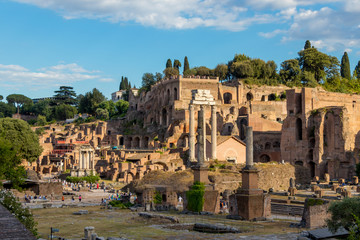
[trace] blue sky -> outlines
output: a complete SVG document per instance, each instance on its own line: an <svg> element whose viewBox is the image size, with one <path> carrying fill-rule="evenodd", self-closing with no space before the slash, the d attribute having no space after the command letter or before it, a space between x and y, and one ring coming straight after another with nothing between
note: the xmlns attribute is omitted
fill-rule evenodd
<svg viewBox="0 0 360 240"><path fill-rule="evenodd" d="M139 87L142 75L147 72L163 72L167 58L183 60L188 55L190 67L203 66L213 68L220 63L226 63L233 58L236 53L243 53L253 58L275 61L279 67L282 61L297 57L297 52L302 49L306 39L311 40L312 44L325 53L335 56L340 60L344 51L348 51L352 70L360 59L360 0L221 0L73 0L0 0L0 95L6 96L13 93L23 94L32 98L52 96L61 85L73 86L76 93L83 94L96 87L110 99L110 94L118 89L121 76L127 76L132 83Z"/></svg>

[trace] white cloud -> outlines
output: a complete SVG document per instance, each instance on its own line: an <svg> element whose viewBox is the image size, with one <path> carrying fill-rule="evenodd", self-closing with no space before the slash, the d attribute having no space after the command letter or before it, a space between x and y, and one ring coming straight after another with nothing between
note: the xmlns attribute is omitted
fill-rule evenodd
<svg viewBox="0 0 360 240"><path fill-rule="evenodd" d="M74 63L71 64L62 64L39 69L40 70L33 71L18 65L6 65L0 64L0 86L15 90L21 88L26 88L30 90L43 89L47 88L51 88L55 86L66 85L70 85L76 82L89 80L96 79L106 79L94 73L99 71L89 71Z"/></svg>
<svg viewBox="0 0 360 240"><path fill-rule="evenodd" d="M174 0L57 0L12 0L14 1L33 5L55 11L66 19L75 19L80 18L97 19L114 23L132 23L164 29L194 29L200 27L209 27L234 31L243 31L254 25L268 24L272 23L273 31L259 33L259 35L267 38L282 35L282 41L303 40L324 41L319 46L331 50L336 50L359 46L360 32L358 31L360 19L360 0L229 0L186 0L180 1ZM77 69L80 73L83 69Z"/></svg>

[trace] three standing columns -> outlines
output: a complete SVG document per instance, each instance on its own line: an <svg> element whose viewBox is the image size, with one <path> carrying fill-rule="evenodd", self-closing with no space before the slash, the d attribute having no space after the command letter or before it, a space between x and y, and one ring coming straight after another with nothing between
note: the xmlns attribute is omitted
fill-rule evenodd
<svg viewBox="0 0 360 240"><path fill-rule="evenodd" d="M194 105L190 103L189 108L189 160L191 161L195 161L195 114ZM212 105L211 106L211 158L216 160L217 156L216 148L217 144L217 125L216 110L216 106ZM197 116L202 118L200 122L205 123L205 115L203 107L203 105L200 105L201 107L202 114L197 114L199 115ZM204 159L206 159L206 155L205 154ZM206 139L206 136L203 137ZM205 132L206 134L206 129Z"/></svg>

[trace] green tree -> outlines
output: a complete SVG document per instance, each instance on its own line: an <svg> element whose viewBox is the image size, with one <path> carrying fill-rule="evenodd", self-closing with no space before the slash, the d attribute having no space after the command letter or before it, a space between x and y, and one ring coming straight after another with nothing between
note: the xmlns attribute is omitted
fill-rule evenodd
<svg viewBox="0 0 360 240"><path fill-rule="evenodd" d="M36 125L39 126L43 126L47 124L46 117L41 115L38 115Z"/></svg>
<svg viewBox="0 0 360 240"><path fill-rule="evenodd" d="M313 88L317 86L318 84L315 78L313 73L308 71L303 71L301 75L301 81L303 85L307 87L311 87Z"/></svg>
<svg viewBox="0 0 360 240"><path fill-rule="evenodd" d="M183 73L185 76L185 72L190 69L190 68L187 56L185 56L184 61L184 66Z"/></svg>
<svg viewBox="0 0 360 240"><path fill-rule="evenodd" d="M146 90L144 91L150 91L152 84L153 86L156 82L156 79L154 74L150 73L144 73L142 77L142 88Z"/></svg>
<svg viewBox="0 0 360 240"><path fill-rule="evenodd" d="M308 49L312 47L310 41L308 40L307 39L304 46L304 50Z"/></svg>
<svg viewBox="0 0 360 240"><path fill-rule="evenodd" d="M201 76L211 76L212 74L212 70L204 66L199 66L201 67L197 67L193 68L196 70L196 75Z"/></svg>
<svg viewBox="0 0 360 240"><path fill-rule="evenodd" d="M327 220L327 225L330 231L335 232L339 227L343 227L346 229L350 229L356 222L354 216L359 217L360 217L360 198L359 197L355 197L351 198L346 198L341 201L332 201L328 210L331 214L331 218Z"/></svg>
<svg viewBox="0 0 360 240"><path fill-rule="evenodd" d="M311 72L314 76L314 77L317 82L325 81L327 77L334 77L338 72L338 67L339 65L337 59L321 52L314 48L309 48L299 52L299 64L303 71Z"/></svg>
<svg viewBox="0 0 360 240"><path fill-rule="evenodd" d="M76 105L77 101L76 98L76 94L72 87L68 86L60 86L60 89L54 92L56 93L54 96L54 105L68 104L69 105Z"/></svg>
<svg viewBox="0 0 360 240"><path fill-rule="evenodd" d="M196 69L192 68L187 70L183 73L184 75L184 77L188 77L197 75L197 73Z"/></svg>
<svg viewBox="0 0 360 240"><path fill-rule="evenodd" d="M70 105L64 104L60 104L62 105L55 106L54 110L55 114L55 118L58 120L64 120L68 119L73 118L77 111L76 107Z"/></svg>
<svg viewBox="0 0 360 240"><path fill-rule="evenodd" d="M32 106L30 110L30 112L34 114L35 115L41 115L45 116L47 121L51 121L54 117L54 113L53 108L49 105L52 103L50 103L51 101L47 99L43 100L41 100L33 105Z"/></svg>
<svg viewBox="0 0 360 240"><path fill-rule="evenodd" d="M226 79L228 75L228 66L225 64L218 64L214 70L214 75L220 78L218 79L221 81L222 81Z"/></svg>
<svg viewBox="0 0 360 240"><path fill-rule="evenodd" d="M86 93L80 100L79 108L79 112L84 113L88 113L94 115L95 115L96 110L101 102L105 101L106 100L105 96L97 89L95 88L91 91Z"/></svg>
<svg viewBox="0 0 360 240"><path fill-rule="evenodd" d="M253 77L254 73L253 66L250 60L243 60L245 61L236 62L232 63L230 67L230 72L233 77L238 78L246 78Z"/></svg>
<svg viewBox="0 0 360 240"><path fill-rule="evenodd" d="M177 69L179 72L180 67L182 66L180 61L176 59L174 61L174 66L173 67Z"/></svg>
<svg viewBox="0 0 360 240"><path fill-rule="evenodd" d="M109 113L107 109L97 108L96 111L96 116L97 118L102 120L104 121L109 119Z"/></svg>
<svg viewBox="0 0 360 240"><path fill-rule="evenodd" d="M353 76L355 76L353 77L359 80L360 78L360 62L359 60L354 70Z"/></svg>
<svg viewBox="0 0 360 240"><path fill-rule="evenodd" d="M3 99L3 96L1 94L0 96L0 101L4 100Z"/></svg>
<svg viewBox="0 0 360 240"><path fill-rule="evenodd" d="M9 104L13 104L17 109L17 113L20 113L20 108L25 105L32 105L32 100L29 98L23 95L19 94L10 94L12 95L8 95L6 99Z"/></svg>
<svg viewBox="0 0 360 240"><path fill-rule="evenodd" d="M166 68L172 68L173 64L172 66L172 62L171 59L168 59L166 63Z"/></svg>
<svg viewBox="0 0 360 240"><path fill-rule="evenodd" d="M125 101L121 99L122 100L117 101L115 104L119 115L123 115L123 117L126 113L129 107L129 102L127 101Z"/></svg>
<svg viewBox="0 0 360 240"><path fill-rule="evenodd" d="M12 105L7 103L1 102L0 103L0 118L8 117L12 117L13 114L16 113L16 109L15 106Z"/></svg>
<svg viewBox="0 0 360 240"><path fill-rule="evenodd" d="M287 60L281 63L281 66L280 73L279 73L281 81L288 86L292 87L295 86L301 86L301 71L298 60L296 59L289 59L291 60Z"/></svg>
<svg viewBox="0 0 360 240"><path fill-rule="evenodd" d="M350 64L347 52L344 52L344 53L341 60L341 68L340 66L341 72L341 77L349 80L351 79L351 77Z"/></svg>
<svg viewBox="0 0 360 240"><path fill-rule="evenodd" d="M169 67L171 68L167 68L163 71L166 78L170 78L174 76L178 76L179 74L179 70L175 68Z"/></svg>
<svg viewBox="0 0 360 240"><path fill-rule="evenodd" d="M108 112L108 114L110 117L115 115L117 112L116 106L114 102L111 100L107 100L109 101L104 101L101 103L100 103L98 108L106 109Z"/></svg>
<svg viewBox="0 0 360 240"><path fill-rule="evenodd" d="M5 179L11 180L15 188L17 187L22 183L25 172L24 168L21 165L23 159L29 162L33 162L39 157L42 152L42 147L40 146L38 136L31 129L28 123L22 120L8 118L0 119L0 178Z"/></svg>

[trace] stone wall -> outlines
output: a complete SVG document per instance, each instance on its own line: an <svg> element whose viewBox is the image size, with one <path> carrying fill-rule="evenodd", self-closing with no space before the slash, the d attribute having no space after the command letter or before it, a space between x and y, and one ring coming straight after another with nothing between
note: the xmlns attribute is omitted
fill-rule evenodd
<svg viewBox="0 0 360 240"><path fill-rule="evenodd" d="M331 215L328 211L329 206L329 202L325 200L323 205L317 205L309 206L309 199L306 199L305 204L304 210L301 223L307 228L317 228L326 226L326 219L330 217ZM322 201L324 200L319 199L311 199L313 200Z"/></svg>

